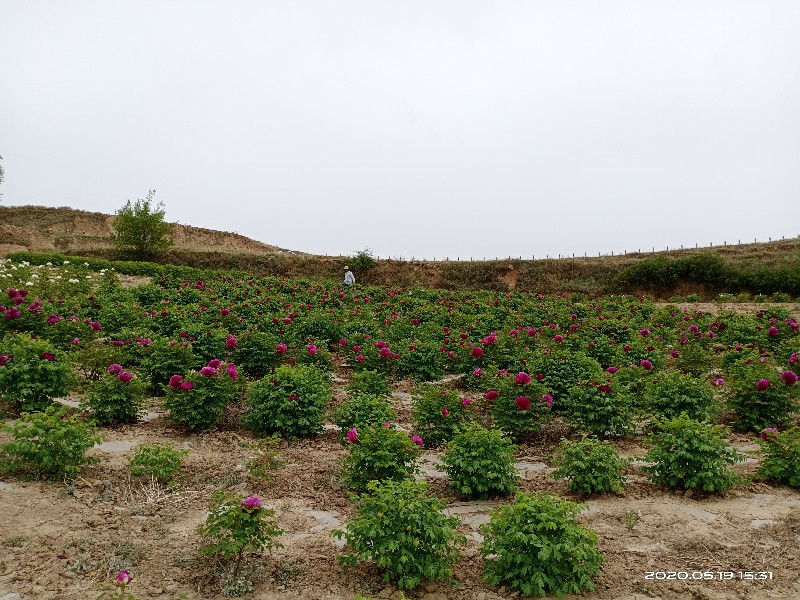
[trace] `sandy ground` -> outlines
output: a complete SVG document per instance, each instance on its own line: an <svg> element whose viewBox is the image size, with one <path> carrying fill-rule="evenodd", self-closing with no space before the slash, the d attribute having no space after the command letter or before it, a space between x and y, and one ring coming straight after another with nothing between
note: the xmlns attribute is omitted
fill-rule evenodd
<svg viewBox="0 0 800 600"><path fill-rule="evenodd" d="M0 596L16 592L23 598L52 599L96 598L120 568L129 567L135 576L132 591L141 599L222 598L208 563L198 559L196 526L205 520L208 498L220 486L242 495L258 494L276 512L284 547L264 557L252 558L258 579L251 599L352 600L357 592L370 598L401 598L398 590L383 583L376 568L345 569L336 563L340 548L330 533L354 515L354 506L339 483L340 461L345 453L333 428L314 438L281 443L279 450L284 463L269 482L249 475L244 465L254 454L249 433L225 429L201 435L184 435L166 422L154 398L146 421L130 426L102 429L103 443L91 451L102 462L88 468L72 484L26 481L11 477L0 479ZM599 546L606 558L596 592L585 596L605 600L628 600L693 598L711 600L800 598L800 491L757 483L739 486L724 496L688 497L651 485L633 464L627 471L630 484L623 495L589 499L579 521L599 533ZM469 541L455 572L457 582L452 588L429 583L406 597L430 600L493 600L520 596L482 581L478 526L488 521L488 512L506 500L462 502L448 489L446 476L437 467L439 452L427 451L421 462L423 478L429 482L431 492L447 501L449 514L457 514ZM124 467L138 444L168 442L189 450L177 489L171 492L131 477ZM547 459L565 428L555 425L519 448L517 457L523 491L550 493L579 502L562 481L553 481ZM410 396L408 382L401 382L392 397L402 426L408 426ZM647 451L637 439L626 439L616 444L623 456L641 456ZM694 581L690 578L698 571L733 572L733 580ZM733 435L729 441L743 453L758 449L752 437ZM340 372L334 383L334 406L343 401L347 372ZM739 572L770 572L767 581L740 580ZM673 573L688 580L648 580L646 572ZM757 456L735 467L745 475L755 472Z"/></svg>

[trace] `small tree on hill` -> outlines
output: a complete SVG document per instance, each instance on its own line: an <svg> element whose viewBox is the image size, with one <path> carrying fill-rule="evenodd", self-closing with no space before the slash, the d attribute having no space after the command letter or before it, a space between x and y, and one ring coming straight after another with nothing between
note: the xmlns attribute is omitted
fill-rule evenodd
<svg viewBox="0 0 800 600"><path fill-rule="evenodd" d="M146 199L137 199L133 205L129 199L124 206L116 211L112 239L118 250L129 253L133 253L137 258L152 258L168 249L173 243L169 236L172 230L172 224L164 222L165 211L162 201L153 207L153 199L157 190L149 190Z"/></svg>

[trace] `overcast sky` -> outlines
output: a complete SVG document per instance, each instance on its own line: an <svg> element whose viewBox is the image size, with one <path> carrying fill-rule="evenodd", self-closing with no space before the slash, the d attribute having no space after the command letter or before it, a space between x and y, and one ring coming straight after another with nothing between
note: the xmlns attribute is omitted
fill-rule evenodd
<svg viewBox="0 0 800 600"><path fill-rule="evenodd" d="M348 254L369 246L377 256L478 257L578 254L797 236L800 229L800 4L797 0L558 0L482 1L456 0L114 1L0 0L0 153L6 173L2 203L69 207L109 213L155 188L171 222L236 232L286 248L322 254Z"/></svg>

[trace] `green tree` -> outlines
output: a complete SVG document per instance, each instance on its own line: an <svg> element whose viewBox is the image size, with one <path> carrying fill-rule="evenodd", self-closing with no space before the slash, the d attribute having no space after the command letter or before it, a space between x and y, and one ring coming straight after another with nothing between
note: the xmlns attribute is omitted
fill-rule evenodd
<svg viewBox="0 0 800 600"><path fill-rule="evenodd" d="M173 243L169 236L172 230L172 224L164 222L165 209L161 201L153 208L153 199L157 190L149 190L146 199L137 199L133 205L129 199L124 206L115 213L114 230L112 239L117 249L123 252L134 254L138 258L152 258L168 249Z"/></svg>

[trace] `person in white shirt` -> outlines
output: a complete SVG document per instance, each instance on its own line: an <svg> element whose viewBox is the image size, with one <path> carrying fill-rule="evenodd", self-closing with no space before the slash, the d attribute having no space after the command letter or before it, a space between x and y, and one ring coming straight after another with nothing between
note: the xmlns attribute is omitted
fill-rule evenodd
<svg viewBox="0 0 800 600"><path fill-rule="evenodd" d="M348 266L345 266L344 285L349 287L355 283L355 279L354 274L350 271Z"/></svg>

